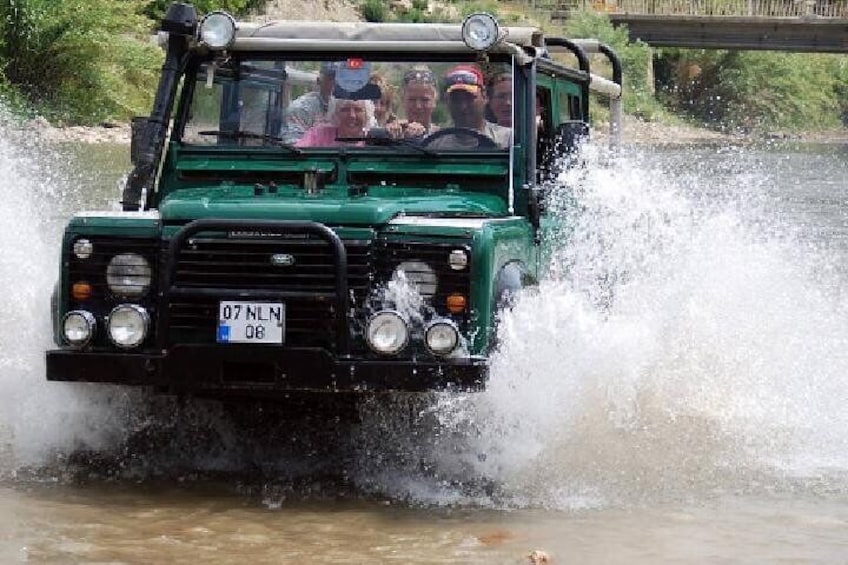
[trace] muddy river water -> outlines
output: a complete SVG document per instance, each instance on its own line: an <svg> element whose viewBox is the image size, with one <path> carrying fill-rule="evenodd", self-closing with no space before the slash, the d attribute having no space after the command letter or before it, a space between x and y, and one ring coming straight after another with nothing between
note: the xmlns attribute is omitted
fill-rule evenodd
<svg viewBox="0 0 848 565"><path fill-rule="evenodd" d="M58 271L57 256L63 220L76 209L115 207L118 179L127 166L124 146L49 147L27 140L25 133L5 124L0 141L0 250L0 563L528 563L529 552L542 549L556 563L848 563L848 153L845 144L669 147L630 147L613 159L598 147L588 147L585 166L564 178L551 205L570 228L568 240L558 241L551 274L536 291L523 296L501 326L502 349L493 361L490 387L484 394L370 399L350 419L269 411L251 419L216 404L159 399L112 387L44 382L43 353L50 346L49 295Z"/></svg>

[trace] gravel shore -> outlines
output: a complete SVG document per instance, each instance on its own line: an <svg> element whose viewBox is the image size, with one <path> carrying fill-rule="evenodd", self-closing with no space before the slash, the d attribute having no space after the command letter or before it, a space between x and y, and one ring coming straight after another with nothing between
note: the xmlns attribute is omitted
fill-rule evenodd
<svg viewBox="0 0 848 565"><path fill-rule="evenodd" d="M671 125L642 121L626 115L623 126L622 139L624 144L673 145L684 145L696 143L718 143L741 144L765 141L793 141L823 143L848 143L848 128L827 132L783 133L778 132L764 135L738 135L726 134L707 129L681 125ZM108 124L92 127L75 126L69 127L53 127L43 119L34 119L23 126L46 141L60 143L99 143L130 144L130 129L128 124ZM603 139L608 135L608 125L602 124L592 132L594 136Z"/></svg>

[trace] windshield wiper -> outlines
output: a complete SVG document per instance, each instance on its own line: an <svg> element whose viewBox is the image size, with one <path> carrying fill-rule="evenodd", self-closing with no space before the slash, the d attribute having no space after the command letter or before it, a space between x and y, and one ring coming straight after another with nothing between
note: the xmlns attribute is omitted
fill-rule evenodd
<svg viewBox="0 0 848 565"><path fill-rule="evenodd" d="M378 136L365 136L361 137L349 137L337 138L336 141L347 142L354 142L365 141L366 145L379 146L402 146L411 148L421 153L431 156L437 156L438 153L430 149L423 147L414 141L408 139Z"/></svg>
<svg viewBox="0 0 848 565"><path fill-rule="evenodd" d="M295 154L301 155L303 151L299 148L285 142L282 138L275 136L246 131L226 130L209 130L198 132L198 135L226 137L236 139L258 139L263 141L272 143L277 146L281 147Z"/></svg>

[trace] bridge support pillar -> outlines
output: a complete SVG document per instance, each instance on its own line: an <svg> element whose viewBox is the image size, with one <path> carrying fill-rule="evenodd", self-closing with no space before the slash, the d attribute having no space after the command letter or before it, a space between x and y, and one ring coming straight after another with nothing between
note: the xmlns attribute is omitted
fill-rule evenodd
<svg viewBox="0 0 848 565"><path fill-rule="evenodd" d="M654 49L649 47L649 56L647 60L646 77L647 78L646 83L648 86L649 90L652 95L655 94L655 87L654 62Z"/></svg>

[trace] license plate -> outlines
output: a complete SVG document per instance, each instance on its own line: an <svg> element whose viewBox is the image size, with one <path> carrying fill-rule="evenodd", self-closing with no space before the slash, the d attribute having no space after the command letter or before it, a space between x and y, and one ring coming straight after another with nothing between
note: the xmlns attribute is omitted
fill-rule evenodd
<svg viewBox="0 0 848 565"><path fill-rule="evenodd" d="M222 301L219 305L219 312L217 336L217 343L239 343L280 344L284 343L285 325L285 303L226 301Z"/></svg>

